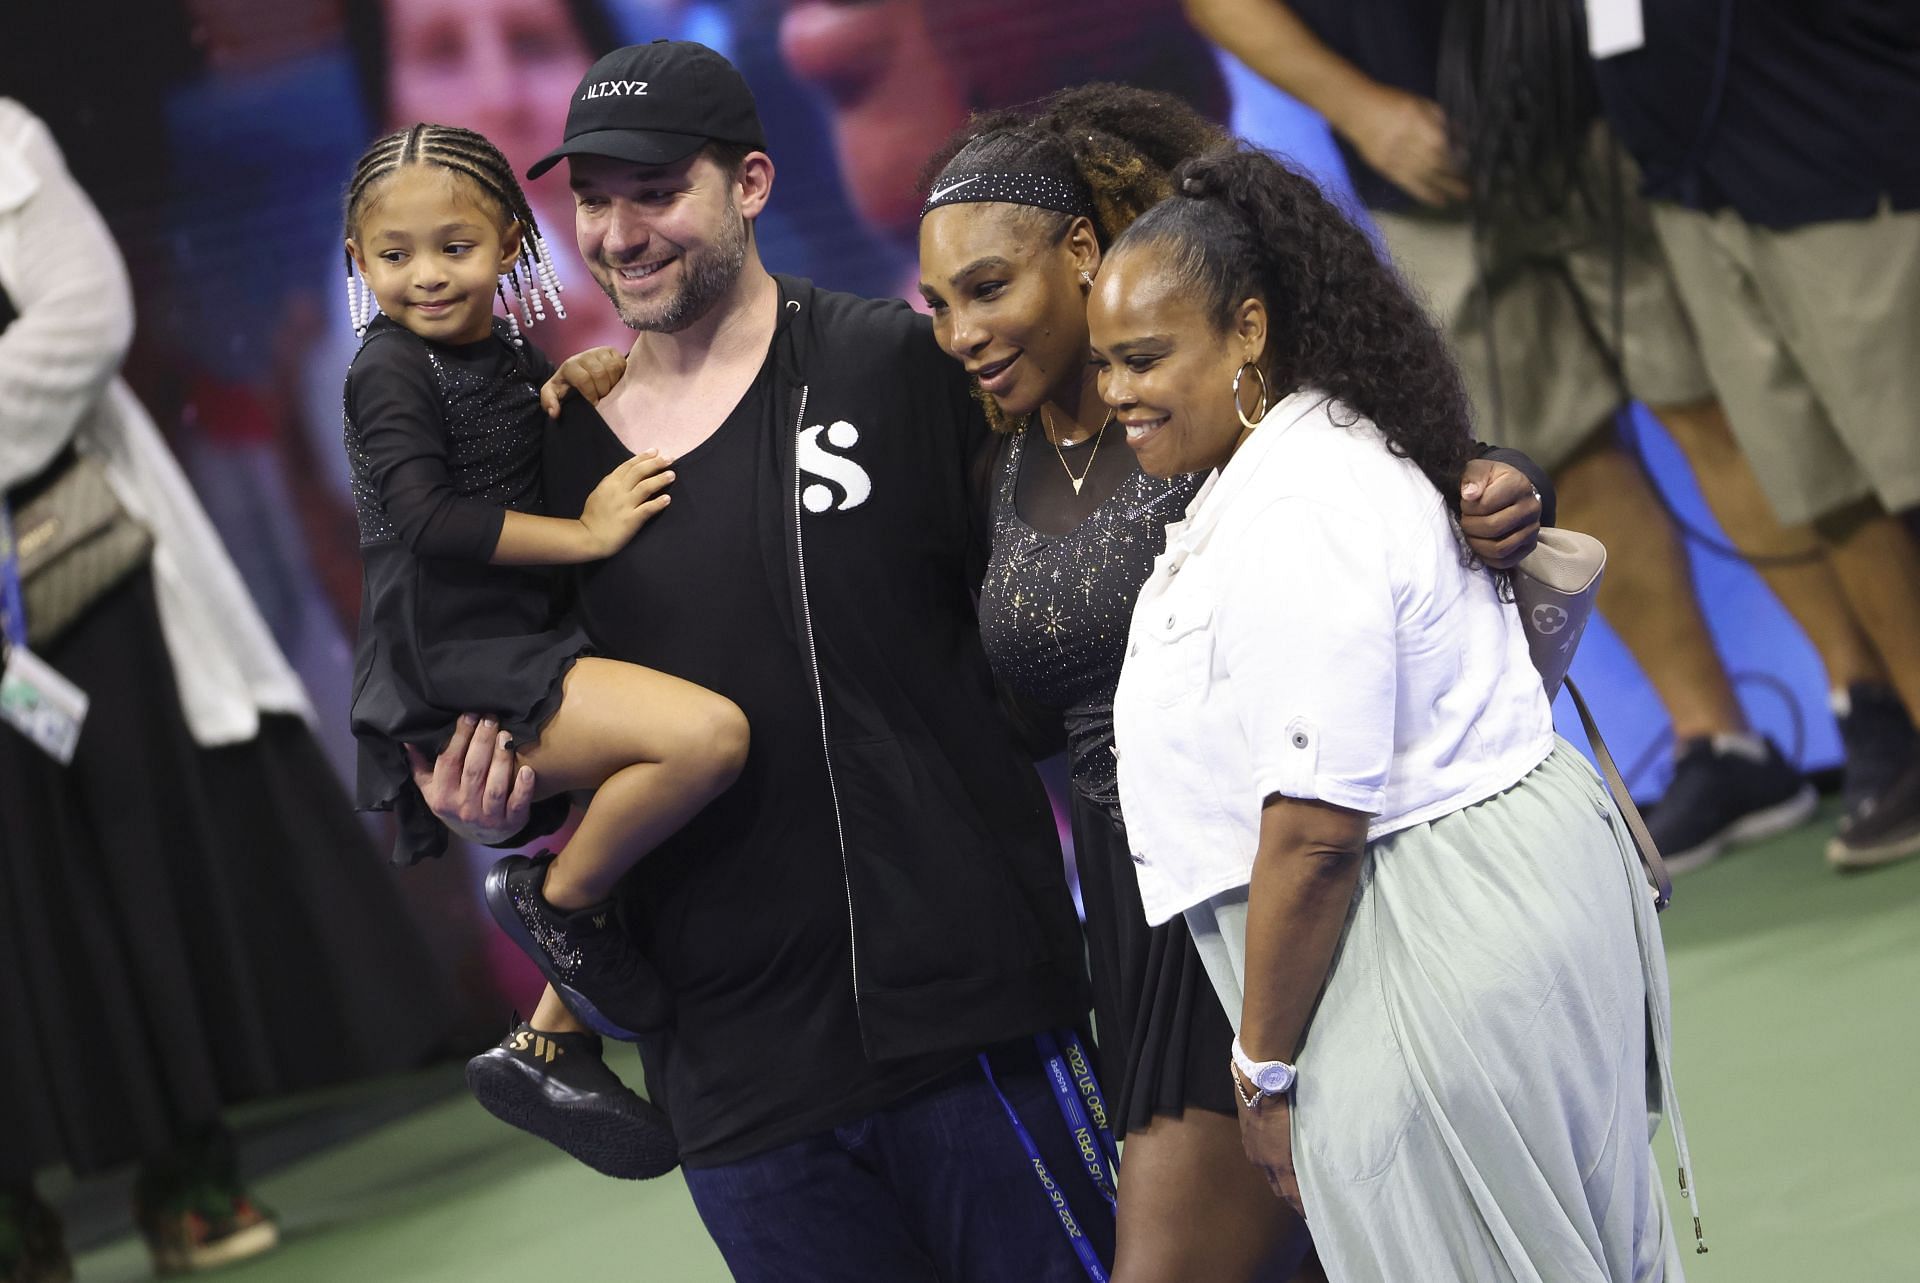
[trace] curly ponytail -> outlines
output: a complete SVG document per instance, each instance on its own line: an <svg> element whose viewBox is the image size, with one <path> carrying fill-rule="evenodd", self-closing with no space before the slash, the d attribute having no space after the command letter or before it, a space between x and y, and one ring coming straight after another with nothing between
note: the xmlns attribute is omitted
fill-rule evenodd
<svg viewBox="0 0 1920 1283"><path fill-rule="evenodd" d="M1186 161L1171 176L1175 195L1136 220L1114 245L1115 254L1153 245L1170 253L1172 271L1191 289L1224 334L1238 305L1247 298L1262 299L1270 317L1266 374L1276 390L1319 389L1379 427L1393 452L1416 463L1457 515L1460 479L1473 451L1470 408L1460 377L1437 327L1366 236L1308 179L1265 152L1244 145Z"/></svg>

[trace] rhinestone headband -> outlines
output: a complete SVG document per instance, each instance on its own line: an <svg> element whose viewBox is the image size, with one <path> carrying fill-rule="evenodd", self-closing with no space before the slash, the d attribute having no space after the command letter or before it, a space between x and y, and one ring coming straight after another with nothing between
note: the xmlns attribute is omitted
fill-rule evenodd
<svg viewBox="0 0 1920 1283"><path fill-rule="evenodd" d="M1095 211L1088 195L1078 184L1053 176L1034 173L982 173L942 183L931 192L921 212L922 219L934 209L953 204L975 202L1009 203L1050 210L1073 216L1093 217Z"/></svg>

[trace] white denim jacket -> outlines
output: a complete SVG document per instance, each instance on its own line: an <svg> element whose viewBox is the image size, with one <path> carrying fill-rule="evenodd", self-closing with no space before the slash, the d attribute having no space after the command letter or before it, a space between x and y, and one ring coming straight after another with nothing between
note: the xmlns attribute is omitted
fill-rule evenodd
<svg viewBox="0 0 1920 1283"><path fill-rule="evenodd" d="M1508 788L1547 757L1553 743L1552 718L1513 606L1500 600L1492 573L1466 563L1464 546L1439 494L1413 463L1390 454L1378 430L1318 392L1300 392L1281 401L1168 530L1167 546L1137 601L1115 707L1121 802L1147 917L1153 924L1250 880L1264 800L1276 794L1318 800L1371 815L1370 840L1459 809Z"/></svg>

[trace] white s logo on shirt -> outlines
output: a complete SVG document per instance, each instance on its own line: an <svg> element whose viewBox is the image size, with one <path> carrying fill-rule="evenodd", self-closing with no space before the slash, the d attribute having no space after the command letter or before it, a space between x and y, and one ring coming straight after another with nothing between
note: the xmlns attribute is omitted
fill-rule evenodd
<svg viewBox="0 0 1920 1283"><path fill-rule="evenodd" d="M859 431L849 422L840 419L829 426L812 426L801 431L797 444L797 460L800 471L833 484L811 483L802 490L801 501L810 513L823 513L831 509L846 511L859 506L868 499L872 491L871 478L860 465L823 447L819 439L824 433L827 445L843 451L850 449L859 442ZM834 489L837 485L844 497L836 504Z"/></svg>

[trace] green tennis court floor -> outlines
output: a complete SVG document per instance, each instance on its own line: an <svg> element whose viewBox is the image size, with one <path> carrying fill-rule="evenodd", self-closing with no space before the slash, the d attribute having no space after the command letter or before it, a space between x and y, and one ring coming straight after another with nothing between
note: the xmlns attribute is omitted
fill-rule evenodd
<svg viewBox="0 0 1920 1283"><path fill-rule="evenodd" d="M1689 1278L1714 1283L1908 1283L1920 1276L1920 931L1920 861L1846 877L1829 872L1819 855L1832 818L1831 805L1812 827L1742 851L1682 880L1665 922L1675 1000L1677 1068L1711 1254L1687 1259ZM492 1120L466 1098L455 1066L242 1116L250 1156L273 1168L257 1188L285 1222L281 1251L212 1276L231 1283L524 1283L527 1279L680 1283L717 1283L728 1278L676 1176L644 1184L608 1181ZM118 1283L150 1277L143 1248L115 1228L116 1213L86 1211L88 1197L104 1208L112 1183L52 1193L96 1222L76 1263L79 1283ZM615 1066L638 1079L632 1054L615 1048ZM1683 1226L1685 1213L1667 1160L1669 1197ZM273 1158L273 1135L298 1152Z"/></svg>

